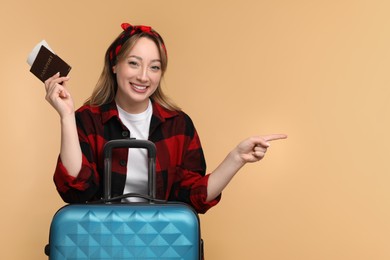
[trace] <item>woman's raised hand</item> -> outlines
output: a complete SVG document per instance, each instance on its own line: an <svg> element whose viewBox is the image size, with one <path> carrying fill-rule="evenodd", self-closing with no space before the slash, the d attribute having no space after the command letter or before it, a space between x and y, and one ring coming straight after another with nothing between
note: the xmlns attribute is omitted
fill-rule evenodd
<svg viewBox="0 0 390 260"><path fill-rule="evenodd" d="M70 77L60 77L59 72L45 81L46 96L46 100L52 105L59 114L61 118L65 117L68 115L74 115L74 103L72 98L69 92L66 87L66 83L69 81Z"/></svg>
<svg viewBox="0 0 390 260"><path fill-rule="evenodd" d="M256 162L260 160L264 157L267 150L270 145L270 141L282 139L286 139L288 135L282 134L270 134L272 135L258 136L254 136L247 139L238 144L235 150L233 150L238 158L243 164L252 162Z"/></svg>

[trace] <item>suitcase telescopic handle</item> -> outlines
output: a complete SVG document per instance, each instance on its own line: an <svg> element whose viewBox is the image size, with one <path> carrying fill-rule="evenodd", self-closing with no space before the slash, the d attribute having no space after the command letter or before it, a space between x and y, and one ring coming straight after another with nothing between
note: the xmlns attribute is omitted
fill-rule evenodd
<svg viewBox="0 0 390 260"><path fill-rule="evenodd" d="M119 139L115 140L111 140L106 143L103 150L104 156L104 172L105 176L104 191L104 195L103 199L107 200L111 199L111 189L112 181L111 183L112 159L112 150L116 148L132 148L147 149L148 159L148 195L152 198L156 198L156 185L155 176L156 154L156 147L154 143L150 141L146 140L128 139Z"/></svg>

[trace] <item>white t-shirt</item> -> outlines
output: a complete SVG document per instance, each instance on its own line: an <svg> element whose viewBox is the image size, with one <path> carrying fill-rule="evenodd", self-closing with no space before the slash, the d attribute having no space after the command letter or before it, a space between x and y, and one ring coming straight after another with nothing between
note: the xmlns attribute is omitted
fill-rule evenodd
<svg viewBox="0 0 390 260"><path fill-rule="evenodd" d="M147 195L148 193L148 176L147 153L146 149L134 149L130 148L129 150L127 166L127 173L126 182L124 190L124 194L129 193L137 193ZM132 114L128 113L121 108L117 105L119 116L125 126L129 129L131 138L135 138L141 140L148 140L149 131L152 114L153 111L151 102L149 99L149 104L147 109L143 112L139 114ZM128 198L127 201L135 202L136 201L144 201L136 198Z"/></svg>

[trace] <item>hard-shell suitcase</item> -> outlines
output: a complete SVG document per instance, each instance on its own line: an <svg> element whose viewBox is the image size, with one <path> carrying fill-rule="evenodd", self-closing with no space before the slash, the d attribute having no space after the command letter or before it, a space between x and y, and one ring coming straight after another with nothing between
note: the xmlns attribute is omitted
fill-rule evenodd
<svg viewBox="0 0 390 260"><path fill-rule="evenodd" d="M155 200L155 170L156 148L152 142L132 139L110 140L104 148L105 182L103 203L75 204L67 205L58 210L54 216L50 227L49 244L45 250L50 259L54 260L73 259L203 259L203 247L200 235L200 225L197 213L189 206L183 203L173 203ZM111 198L111 164L112 148L143 148L148 150L149 178L149 196L135 195L148 199L146 203L116 203L119 197ZM136 194L128 194L120 197L131 196Z"/></svg>

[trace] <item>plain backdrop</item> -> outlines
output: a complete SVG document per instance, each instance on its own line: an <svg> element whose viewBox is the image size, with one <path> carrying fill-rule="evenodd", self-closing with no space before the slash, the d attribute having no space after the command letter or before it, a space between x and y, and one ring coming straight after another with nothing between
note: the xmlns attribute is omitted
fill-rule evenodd
<svg viewBox="0 0 390 260"><path fill-rule="evenodd" d="M64 204L56 192L52 177L59 150L59 117L46 101L43 84L29 72L26 59L33 46L43 39L64 59L72 65L70 88L77 107L89 96L102 69L104 51L119 32L121 22L150 25L163 35L168 49L169 64L163 88L192 118L200 134L210 173L239 141L251 135L278 133L288 133L289 139L273 142L264 160L244 167L224 192L220 204L201 217L202 235L205 241L206 259L323 260L390 260L390 166L389 79L390 57L390 2L378 0L298 0L184 1L180 0L158 1L144 0L80 1L16 0L3 2L0 13L1 51L0 68L1 103L1 133L0 230L0 259L45 259L43 249L48 240L50 222L55 212Z"/></svg>

